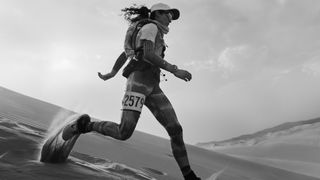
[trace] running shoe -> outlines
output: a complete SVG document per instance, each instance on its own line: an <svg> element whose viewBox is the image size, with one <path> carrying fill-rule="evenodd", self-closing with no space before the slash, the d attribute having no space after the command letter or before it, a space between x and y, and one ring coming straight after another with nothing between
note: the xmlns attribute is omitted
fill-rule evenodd
<svg viewBox="0 0 320 180"><path fill-rule="evenodd" d="M69 124L63 129L62 138L66 141L70 139L75 135L89 132L87 127L91 120L90 116L86 114L82 114L78 119L73 122Z"/></svg>

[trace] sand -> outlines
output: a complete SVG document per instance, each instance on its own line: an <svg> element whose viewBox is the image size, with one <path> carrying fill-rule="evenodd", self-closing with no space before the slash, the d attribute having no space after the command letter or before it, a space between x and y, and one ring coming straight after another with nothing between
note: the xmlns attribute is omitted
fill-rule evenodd
<svg viewBox="0 0 320 180"><path fill-rule="evenodd" d="M60 114L71 114L74 113L54 105L19 94L0 87L0 180L23 179L120 179L145 180L176 180L183 179L176 163L172 156L169 141L152 135L137 131L133 135L128 141L119 141L93 133L80 136L67 162L60 164L52 164L39 162L39 153L42 145L47 136L49 130L59 118L64 117ZM211 177L211 180L215 179L213 173L221 171L217 179L224 180L316 180L316 178L265 165L215 152L188 145L187 149L190 157L191 165L195 171L204 179Z"/></svg>

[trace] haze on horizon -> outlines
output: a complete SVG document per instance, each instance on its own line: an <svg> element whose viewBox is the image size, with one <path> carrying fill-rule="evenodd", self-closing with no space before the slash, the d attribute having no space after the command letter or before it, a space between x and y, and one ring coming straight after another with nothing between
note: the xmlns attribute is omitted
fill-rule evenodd
<svg viewBox="0 0 320 180"><path fill-rule="evenodd" d="M250 133L287 122L303 120L320 117L320 0L203 0L188 2L181 0L162 0L167 4L180 10L181 18L170 25L170 32L165 38L169 47L166 53L166 59L182 68L190 70L193 75L193 81L185 83L166 72L168 81L161 82L161 86L171 101L183 127L186 142L193 143L224 139ZM73 110L86 113L103 120L120 121L121 103L124 91L125 81L120 72L115 78L105 82L97 78L97 72L108 72L118 56L123 50L124 35L128 26L121 14L121 9L130 6L134 3L150 6L158 1L146 1L76 0L55 1L49 0L0 0L0 67L0 86ZM145 107L136 130L167 138L166 132Z"/></svg>

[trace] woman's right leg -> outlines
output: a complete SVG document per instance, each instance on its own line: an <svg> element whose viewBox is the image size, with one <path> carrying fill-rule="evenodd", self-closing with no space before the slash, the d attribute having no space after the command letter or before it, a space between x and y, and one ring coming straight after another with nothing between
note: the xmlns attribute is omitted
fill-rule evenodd
<svg viewBox="0 0 320 180"><path fill-rule="evenodd" d="M109 136L118 140L126 140L131 137L132 134L135 128L139 118L140 114L140 112L125 110L123 110L121 119L121 123L119 124L113 122L107 121L96 122L92 122L92 131L94 131L104 135Z"/></svg>
<svg viewBox="0 0 320 180"><path fill-rule="evenodd" d="M154 81L147 78L151 76L146 75L144 72L136 71L131 74L128 78L126 88L126 92L122 101L123 107L121 118L121 123L119 124L110 121L92 122L89 125L90 131L94 131L107 136L120 140L126 140L131 137L134 131L138 121L146 98L151 92L153 88Z"/></svg>

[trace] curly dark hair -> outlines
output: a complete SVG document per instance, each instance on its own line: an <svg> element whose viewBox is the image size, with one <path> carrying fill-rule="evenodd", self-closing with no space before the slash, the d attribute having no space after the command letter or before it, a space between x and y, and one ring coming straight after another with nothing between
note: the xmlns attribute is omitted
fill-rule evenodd
<svg viewBox="0 0 320 180"><path fill-rule="evenodd" d="M129 23L133 23L142 19L149 18L149 15L150 9L149 9L145 6L138 6L135 4L134 3L132 7L122 9L121 11L124 12L123 17L124 15L124 19L128 21Z"/></svg>

